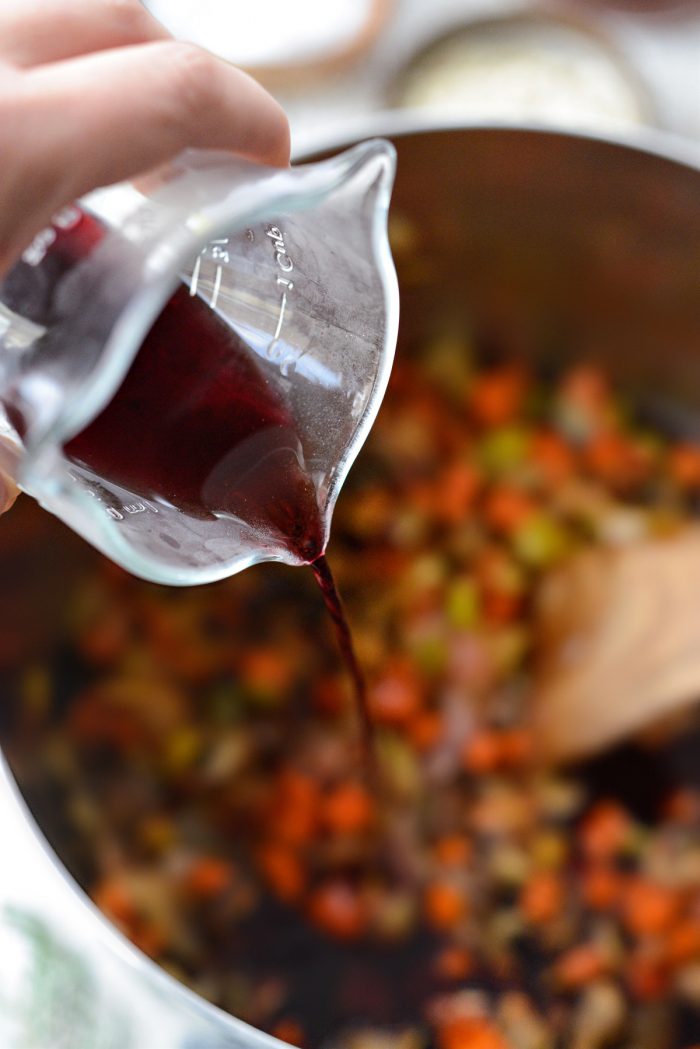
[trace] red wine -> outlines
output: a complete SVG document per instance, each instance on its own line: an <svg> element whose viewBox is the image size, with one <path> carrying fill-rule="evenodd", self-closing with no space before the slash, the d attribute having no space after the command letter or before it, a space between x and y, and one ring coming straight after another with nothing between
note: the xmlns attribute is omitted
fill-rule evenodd
<svg viewBox="0 0 700 1049"><path fill-rule="evenodd" d="M371 733L364 678L354 651L350 629L324 553L324 530L315 487L305 467L302 444L291 411L243 341L200 299L183 286L174 293L145 338L123 382L103 411L64 446L65 456L102 477L147 499L161 500L196 518L230 514L311 566L335 627L340 651L350 677L366 743ZM14 294L49 316L52 290L58 277L97 246L105 230L94 218L76 210L76 222L59 228L48 252L33 266L22 262L13 272Z"/></svg>
<svg viewBox="0 0 700 1049"><path fill-rule="evenodd" d="M148 498L159 498L194 516L232 515L309 563L323 551L323 529L314 485L305 468L302 445L290 413L239 337L202 302L182 287L174 294L148 334L119 390L104 410L64 448L67 455L104 478Z"/></svg>
<svg viewBox="0 0 700 1049"><path fill-rule="evenodd" d="M325 555L321 555L310 565L322 594L329 615L333 622L341 655L353 686L354 701L360 721L365 751L370 758L374 756L372 723L369 710L366 681L355 652L351 630L329 565Z"/></svg>

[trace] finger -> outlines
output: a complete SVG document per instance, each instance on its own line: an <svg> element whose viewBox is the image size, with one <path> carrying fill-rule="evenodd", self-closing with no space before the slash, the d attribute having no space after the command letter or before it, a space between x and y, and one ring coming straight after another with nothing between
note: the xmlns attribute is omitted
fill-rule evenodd
<svg viewBox="0 0 700 1049"><path fill-rule="evenodd" d="M19 494L19 489L14 481L0 470L0 514L4 513L12 507Z"/></svg>
<svg viewBox="0 0 700 1049"><path fill-rule="evenodd" d="M20 492L14 479L18 466L20 452L17 441L3 433L4 425L0 416L0 514L11 508Z"/></svg>
<svg viewBox="0 0 700 1049"><path fill-rule="evenodd" d="M0 0L0 58L12 65L24 68L57 61L92 52L170 38L168 32L146 10L138 0L24 0L18 15L16 0Z"/></svg>
<svg viewBox="0 0 700 1049"><path fill-rule="evenodd" d="M284 166L289 162L289 127L282 108L255 81L234 67L193 46L172 41L116 50L39 68L20 76L3 134L7 162L1 171L0 185L13 207L8 213L0 203L0 268L20 252L59 207L96 187L128 179L172 158L186 147L226 149L259 163ZM13 221L13 236L3 236L3 222Z"/></svg>

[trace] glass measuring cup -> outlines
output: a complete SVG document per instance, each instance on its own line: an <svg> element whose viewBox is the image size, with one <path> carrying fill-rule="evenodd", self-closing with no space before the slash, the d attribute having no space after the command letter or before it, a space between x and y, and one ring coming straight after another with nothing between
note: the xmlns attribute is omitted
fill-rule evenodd
<svg viewBox="0 0 700 1049"><path fill-rule="evenodd" d="M22 488L108 556L136 575L161 583L186 585L217 580L264 559L302 564L304 556L240 513L203 512L171 497L167 487L130 483L95 468L66 450L118 393L154 321L167 315L177 294L182 308L213 316L236 338L265 398L289 423L299 444L293 450L313 488L325 545L337 493L372 424L388 381L398 326L398 291L385 228L395 163L392 145L376 139L323 162L281 171L257 167L222 154L187 152L154 186L142 192L127 186L110 187L65 210L36 239L0 286L0 400L22 442L3 446L3 462ZM118 429L108 437L115 448L129 448L132 459L147 461L147 442L133 444L133 433ZM154 425L169 412L167 388L143 404ZM177 435L173 464L189 454L187 433ZM171 320L170 330L196 362L196 353ZM222 476L242 467L235 457L216 468ZM170 375L181 367L178 357L169 360ZM252 484L260 466L250 459ZM184 379L178 396L190 396Z"/></svg>

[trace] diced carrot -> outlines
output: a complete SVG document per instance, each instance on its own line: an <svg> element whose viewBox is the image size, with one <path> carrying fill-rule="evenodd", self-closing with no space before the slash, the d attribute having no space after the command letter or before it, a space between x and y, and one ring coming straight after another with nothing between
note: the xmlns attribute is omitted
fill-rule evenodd
<svg viewBox="0 0 700 1049"><path fill-rule="evenodd" d="M230 862L216 857L208 856L199 858L193 862L188 871L185 880L185 888L191 896L200 899L209 899L214 898L230 887L234 874L234 868Z"/></svg>
<svg viewBox="0 0 700 1049"><path fill-rule="evenodd" d="M268 843L259 849L257 853L257 861L264 878L275 895L284 902L289 903L298 899L304 890L306 879L306 875L304 867L296 853L291 848L275 843Z"/></svg>
<svg viewBox="0 0 700 1049"><path fill-rule="evenodd" d="M628 844L632 826L629 814L620 804L611 800L602 800L591 809L578 827L578 839L582 852L590 859L607 860L623 852Z"/></svg>
<svg viewBox="0 0 700 1049"><path fill-rule="evenodd" d="M512 622L518 618L522 607L523 599L519 593L493 592L484 595L483 600L484 620L493 625L504 625Z"/></svg>
<svg viewBox="0 0 700 1049"><path fill-rule="evenodd" d="M296 805L292 802L287 802L277 806L269 813L265 826L266 832L275 840L291 846L300 847L307 844L316 837L318 825L318 814L316 810L302 805Z"/></svg>
<svg viewBox="0 0 700 1049"><path fill-rule="evenodd" d="M560 876L553 871L537 871L528 880L521 891L519 901L519 906L523 915L528 922L535 925L541 925L550 922L560 914L565 902L564 884Z"/></svg>
<svg viewBox="0 0 700 1049"><path fill-rule="evenodd" d="M132 895L123 881L117 877L103 879L92 892L92 897L96 905L109 917L120 925L126 927L132 926L138 919L137 910Z"/></svg>
<svg viewBox="0 0 700 1049"><path fill-rule="evenodd" d="M484 372L476 377L469 392L470 409L475 420L482 425L488 427L500 426L515 419L520 411L523 401L526 387L524 375L521 369L513 366L506 366Z"/></svg>
<svg viewBox="0 0 700 1049"><path fill-rule="evenodd" d="M420 710L422 702L422 688L420 678L412 664L405 661L396 661L369 689L369 707L372 718L377 724L400 727L410 723Z"/></svg>
<svg viewBox="0 0 700 1049"><path fill-rule="evenodd" d="M501 732L499 741L501 756L501 763L507 768L525 766L532 757L534 750L534 743L532 732L525 727L506 729Z"/></svg>
<svg viewBox="0 0 700 1049"><path fill-rule="evenodd" d="M613 868L604 864L595 864L584 872L581 877L581 892L584 903L593 910L603 911L612 908L620 901L625 885L625 878Z"/></svg>
<svg viewBox="0 0 700 1049"><path fill-rule="evenodd" d="M290 1045L301 1048L304 1044L304 1036L303 1029L297 1021L291 1018L283 1018L276 1023L270 1032L273 1037Z"/></svg>
<svg viewBox="0 0 700 1049"><path fill-rule="evenodd" d="M690 444L678 444L669 451L668 458L668 467L672 478L679 487L686 490L694 490L700 487L700 447Z"/></svg>
<svg viewBox="0 0 700 1049"><path fill-rule="evenodd" d="M673 822L695 826L700 824L700 791L689 788L679 788L667 798L664 807L664 817Z"/></svg>
<svg viewBox="0 0 700 1049"><path fill-rule="evenodd" d="M443 733L443 721L438 711L420 711L410 722L408 726L408 736L413 746L420 752L431 750L439 741Z"/></svg>
<svg viewBox="0 0 700 1049"><path fill-rule="evenodd" d="M569 446L557 433L541 430L532 435L527 458L537 467L538 473L546 484L553 486L559 485L572 476L575 468L575 461L573 451Z"/></svg>
<svg viewBox="0 0 700 1049"><path fill-rule="evenodd" d="M430 926L439 931L449 931L461 922L468 912L468 904L464 893L456 886L446 880L435 880L427 886L424 896L424 912L426 920Z"/></svg>
<svg viewBox="0 0 700 1049"><path fill-rule="evenodd" d="M479 1017L454 1017L439 1025L437 1031L437 1041L438 1049L513 1049L493 1024L485 1018Z"/></svg>
<svg viewBox="0 0 700 1049"><path fill-rule="evenodd" d="M502 755L500 733L487 729L482 729L471 736L467 741L462 750L462 764L467 771L475 775L480 775L492 772L500 766Z"/></svg>
<svg viewBox="0 0 700 1049"><path fill-rule="evenodd" d="M266 831L272 837L287 844L300 846L309 842L316 836L320 801L320 790L316 780L294 768L285 768L277 777L276 786L266 819Z"/></svg>
<svg viewBox="0 0 700 1049"><path fill-rule="evenodd" d="M491 491L484 507L484 518L489 527L499 534L506 535L511 535L536 513L538 509L537 505L528 494L515 487L498 486Z"/></svg>
<svg viewBox="0 0 700 1049"><path fill-rule="evenodd" d="M678 921L674 928L670 931L666 940L664 953L666 959L671 966L675 968L700 958L700 918L683 918Z"/></svg>
<svg viewBox="0 0 700 1049"><path fill-rule="evenodd" d="M372 799L365 789L358 784L350 782L336 786L322 801L320 812L321 823L332 833L343 834L359 834L371 824L374 814L374 805Z"/></svg>
<svg viewBox="0 0 700 1049"><path fill-rule="evenodd" d="M480 485L480 476L475 467L467 461L458 460L444 468L437 481L435 496L435 518L446 524L459 524L467 515L473 504Z"/></svg>
<svg viewBox="0 0 700 1049"><path fill-rule="evenodd" d="M644 479L647 472L648 463L641 450L625 435L614 432L604 432L595 436L585 448L584 459L586 465L593 475L605 483L615 486L625 486L637 483Z"/></svg>
<svg viewBox="0 0 700 1049"><path fill-rule="evenodd" d="M442 979L453 981L460 981L465 979L474 971L474 961L469 951L465 948L458 945L448 945L441 950L435 959L435 971Z"/></svg>
<svg viewBox="0 0 700 1049"><path fill-rule="evenodd" d="M309 897L308 910L310 920L330 936L343 940L355 939L362 935L367 926L368 918L367 908L357 891L347 883L339 880L326 882L315 889Z"/></svg>
<svg viewBox="0 0 700 1049"><path fill-rule="evenodd" d="M574 990L583 987L603 975L608 967L606 960L598 947L594 944L582 944L568 950L557 959L554 969L556 979L565 989Z"/></svg>
<svg viewBox="0 0 700 1049"><path fill-rule="evenodd" d="M677 891L644 879L639 878L630 881L626 888L623 899L623 919L628 930L637 937L654 936L668 932L678 915L680 901Z"/></svg>
<svg viewBox="0 0 700 1049"><path fill-rule="evenodd" d="M293 665L280 648L271 646L247 649L241 663L240 672L243 680L247 686L256 691L277 694L284 692L288 688L294 672Z"/></svg>
<svg viewBox="0 0 700 1049"><path fill-rule="evenodd" d="M471 841L462 834L450 834L437 839L434 845L434 852L436 860L445 867L464 868L469 864L473 857L473 847Z"/></svg>
<svg viewBox="0 0 700 1049"><path fill-rule="evenodd" d="M293 767L285 767L278 774L276 784L279 795L284 800L298 804L313 804L318 800L319 792L318 784L313 777Z"/></svg>
<svg viewBox="0 0 700 1049"><path fill-rule="evenodd" d="M642 1002L662 1000L666 995L669 987L669 976L660 958L641 950L629 954L624 965L624 975L627 986L632 996Z"/></svg>

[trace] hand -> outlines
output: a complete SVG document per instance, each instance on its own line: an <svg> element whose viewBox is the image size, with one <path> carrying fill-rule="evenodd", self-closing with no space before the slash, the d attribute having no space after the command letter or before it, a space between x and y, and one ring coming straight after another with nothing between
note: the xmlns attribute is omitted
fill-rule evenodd
<svg viewBox="0 0 700 1049"><path fill-rule="evenodd" d="M0 279L58 209L91 189L134 177L166 161L186 147L227 149L260 163L283 166L289 162L289 127L281 107L253 80L238 69L194 46L177 41L135 0L0 0Z"/></svg>

